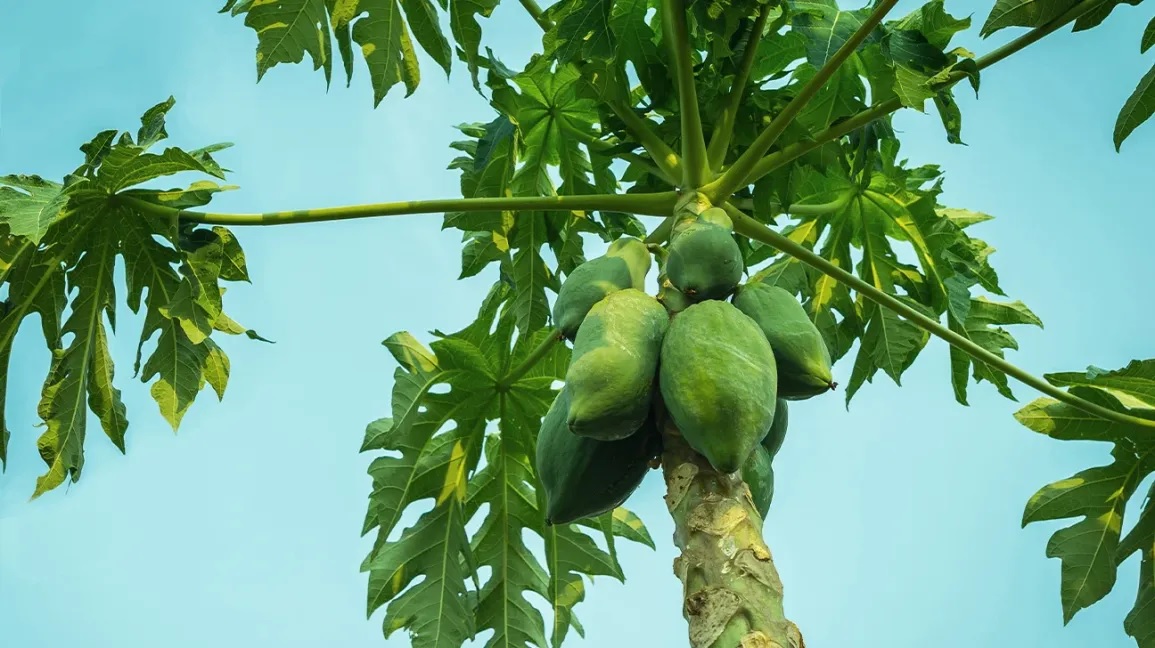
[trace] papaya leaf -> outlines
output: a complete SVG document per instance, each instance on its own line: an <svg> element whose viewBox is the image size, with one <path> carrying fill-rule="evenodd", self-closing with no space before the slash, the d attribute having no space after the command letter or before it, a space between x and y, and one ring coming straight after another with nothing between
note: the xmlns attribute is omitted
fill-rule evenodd
<svg viewBox="0 0 1155 648"><path fill-rule="evenodd" d="M551 288L556 292L560 287L557 278L541 255L541 248L549 243L548 231L542 214L537 212L523 212L518 214L511 246L516 249L513 259L513 280L516 290L514 301L520 331L533 331L546 325L550 314L546 293L546 288Z"/></svg>
<svg viewBox="0 0 1155 648"><path fill-rule="evenodd" d="M588 133L590 138L597 119L596 102L577 93L581 78L571 65L551 72L547 59L539 59L505 85L494 89L493 104L502 114L483 129L475 143L458 142L455 147L472 155L454 161L462 171L463 196L589 194L598 191L591 161L575 134ZM584 213L498 213L448 214L444 225L466 230L467 245L463 253L463 276L475 274L491 262L500 262L514 285L518 328L524 333L543 327L550 317L547 290L558 291L559 280L542 255L547 246L554 254L560 271L569 272L584 259L581 232L605 232ZM562 183L555 188L550 172L556 168Z"/></svg>
<svg viewBox="0 0 1155 648"><path fill-rule="evenodd" d="M1150 447L1139 456L1116 447L1112 453L1115 459L1110 465L1092 468L1045 487L1032 496L1023 515L1023 526L1032 522L1084 516L1083 520L1056 532L1048 543L1047 557L1062 559L1062 595L1064 622L1069 622L1077 612L1100 600L1110 592L1116 581L1116 558L1125 503L1134 493L1139 481L1155 468L1155 462Z"/></svg>
<svg viewBox="0 0 1155 648"><path fill-rule="evenodd" d="M1135 6L1141 3L1143 0L1109 0L1096 6L1075 20L1073 28L1075 32L1087 30L1100 25L1113 11L1118 6L1124 4Z"/></svg>
<svg viewBox="0 0 1155 648"><path fill-rule="evenodd" d="M1148 648L1155 640L1155 616L1150 612L1155 604L1155 505L1151 505L1155 497L1155 483L1145 498L1143 512L1136 524L1120 543L1117 559L1120 564L1134 553L1140 553L1141 559L1138 591L1133 608L1125 618L1123 623L1125 631L1135 639L1140 648Z"/></svg>
<svg viewBox="0 0 1155 648"><path fill-rule="evenodd" d="M956 18L948 14L945 9L944 0L933 0L923 5L895 23L895 27L905 30L915 30L923 36L928 44L941 51L946 49L955 35L970 28L972 19L968 16L964 18Z"/></svg>
<svg viewBox="0 0 1155 648"><path fill-rule="evenodd" d="M663 60L658 48L655 31L647 20L647 13L654 4L651 0L616 0L612 5L609 21L611 31L617 43L616 52L616 60L634 63L637 68L643 70L651 66L659 65Z"/></svg>
<svg viewBox="0 0 1155 648"><path fill-rule="evenodd" d="M970 294L975 285L1000 297L1004 294L989 259L994 250L982 240L970 236L964 229L992 218L988 215L937 206L941 173L935 168L908 169L894 159L898 147L889 143L878 152L880 168L871 173L864 187L857 187L849 176L828 168L821 172L809 166L796 167L778 199L789 215L792 206L829 204L848 194L853 195L842 209L815 215L795 216L797 222L782 227L782 234L814 250L834 264L850 270L879 289L894 294L933 319L946 314L949 327L1000 356L1004 349L1017 349L1017 342L1002 326L1020 324L1043 325L1022 302L993 302ZM754 274L751 281L766 281L801 295L836 361L849 351L856 339L862 340L846 388L846 402L881 369L897 383L929 340L925 332L904 319L852 295L850 289L825 274L807 269L791 257L782 255ZM968 381L989 381L1005 396L1013 399L1006 376L984 364L977 363L951 347L951 375L957 401L966 404ZM906 244L914 254L917 266L900 260L894 244ZM861 250L860 260L854 264L853 249Z"/></svg>
<svg viewBox="0 0 1155 648"><path fill-rule="evenodd" d="M455 159L451 167L461 169L461 192L464 197L498 197L506 194L517 165L519 144L517 138L516 128L506 115L501 115L489 124L458 126L466 135L477 138L454 142L453 147L468 154ZM462 278L475 275L492 263L510 259L509 239L515 221L509 212L493 211L489 212L462 212L445 214L443 229L455 228L463 231Z"/></svg>
<svg viewBox="0 0 1155 648"><path fill-rule="evenodd" d="M1080 0L997 0L980 31L980 36L984 38L1000 30L1010 27L1026 27L1031 28L1038 27L1058 17L1076 5Z"/></svg>
<svg viewBox="0 0 1155 648"><path fill-rule="evenodd" d="M1067 372L1044 374L1045 379L1057 386L1064 387L1083 386L1094 387L1111 393L1124 402L1128 397L1137 403L1125 403L1131 406L1148 407L1155 408L1155 360L1137 360L1118 370L1107 370L1092 366L1083 372Z"/></svg>
<svg viewBox="0 0 1155 648"><path fill-rule="evenodd" d="M614 57L616 46L614 35L610 27L610 16L614 0L577 0L566 4L566 14L555 19L556 23L550 36L556 41L557 45L553 53L559 63L563 64L578 61L607 61Z"/></svg>
<svg viewBox="0 0 1155 648"><path fill-rule="evenodd" d="M397 83L402 83L410 96L419 85L420 73L414 40L449 75L453 50L441 29L438 7L429 0L362 0L358 2L336 2L332 0L289 0L273 3L244 0L228 0L219 13L244 14L244 24L258 33L257 62L258 81L274 66L284 63L300 64L307 53L315 70L322 69L327 85L331 82L334 39L344 68L347 83L352 81L355 42L369 71L376 107ZM479 87L478 74L484 58L480 53L481 29L476 17L489 17L497 4L496 0L439 0L440 9L447 12L451 33L470 71L475 87Z"/></svg>
<svg viewBox="0 0 1155 648"><path fill-rule="evenodd" d="M917 9L901 19L886 24L886 33L880 40L880 53L892 71L888 76L893 76L893 93L905 105L922 111L925 101L929 99L952 106L953 98L949 90L941 93L934 82L959 62L959 50L945 51L954 35L970 27L970 18L958 19L946 13L942 0L935 0ZM958 132L948 124L948 136L957 139Z"/></svg>
<svg viewBox="0 0 1155 648"><path fill-rule="evenodd" d="M758 43L758 50L751 73L753 79L760 80L774 77L785 71L794 63L801 59L806 58L808 41L803 34L795 31L789 31L784 33L771 35Z"/></svg>
<svg viewBox="0 0 1155 648"><path fill-rule="evenodd" d="M1046 555L1062 561L1061 599L1065 624L1081 610L1104 598L1116 584L1118 565L1138 551L1142 562L1135 606L1124 621L1124 629L1143 648L1149 646L1155 632L1150 609L1153 602L1153 560L1155 556L1155 508L1149 493L1133 529L1121 539L1128 503L1141 482L1155 470L1155 442L1145 428L1104 420L1050 398L1039 398L1015 413L1016 419L1031 430L1056 439L1108 442L1114 444L1111 464L1093 467L1043 487L1030 498L1024 510L1023 526L1038 521L1083 518L1053 534L1047 546ZM1155 392L1155 360L1134 361L1123 369L1108 371L1094 369L1082 374L1070 372L1047 377L1055 386L1067 386L1072 393L1108 409L1155 420L1155 411L1144 398ZM1128 407L1115 394L1133 395L1139 407Z"/></svg>
<svg viewBox="0 0 1155 648"><path fill-rule="evenodd" d="M1121 150L1121 145L1132 132L1150 118L1155 111L1155 66L1153 66L1141 79L1136 87L1124 104L1117 118L1113 134L1113 139L1116 150Z"/></svg>
<svg viewBox="0 0 1155 648"><path fill-rule="evenodd" d="M982 297L970 298L968 289L955 282L951 282L952 296L952 306L948 311L948 327L999 357L1005 357L1004 349L1018 349L1017 341L1001 326L1010 325L1033 325L1043 328L1043 322L1020 301L1006 302L994 302ZM952 345L950 349L952 383L958 403L967 404L968 373L973 366L973 377L977 383L986 380L992 383L1001 395L1015 401L1006 374L972 358ZM962 303L956 305L955 299Z"/></svg>
<svg viewBox="0 0 1155 648"><path fill-rule="evenodd" d="M235 323L223 311L221 282L249 280L242 248L228 229L181 226L124 198L180 207L205 205L215 192L229 188L200 180L186 190L130 189L135 185L189 170L221 178L224 172L210 155L227 144L190 151L170 147L158 154L147 150L167 137L163 120L174 102L171 98L145 111L136 137L104 130L82 147L86 161L60 184L33 176L4 177L0 198L0 283L9 293L0 317L0 359L5 369L0 388L7 387L7 363L17 331L28 314L37 314L52 361L37 411L46 429L36 444L49 470L37 480L33 498L81 476L89 411L94 414L107 438L123 453L128 423L107 338L115 329L116 289L113 273L118 255L126 266L126 301L133 312L145 311L135 368L140 369L144 345L159 331L158 344L145 363L142 382L152 383L151 392L174 431L188 408L207 383L222 398L230 372L226 354L209 336L215 331L261 337ZM6 458L7 427L0 418L0 461Z"/></svg>
<svg viewBox="0 0 1155 648"><path fill-rule="evenodd" d="M39 244L51 226L67 216L67 204L70 198L70 192L58 184L46 180L38 176L7 175L0 178L0 224L7 226L8 233L12 236L27 238L32 244Z"/></svg>
<svg viewBox="0 0 1155 648"><path fill-rule="evenodd" d="M790 6L795 15L792 19L792 28L803 35L807 40L807 59L812 66L821 67L863 24L873 8L869 6L850 11L840 9L836 0L792 0ZM872 32L860 47L878 43L882 35L881 27Z"/></svg>
<svg viewBox="0 0 1155 648"><path fill-rule="evenodd" d="M368 467L374 484L362 533L377 530L377 538L361 569L369 572L368 614L385 606L384 635L407 629L414 646L457 646L478 633L493 630L486 646L547 646L544 614L525 596L531 592L547 600L553 613L552 645L559 645L570 627L583 631L572 609L585 597L581 578L602 575L623 578L612 543L603 551L577 524L551 528L545 524L540 487L533 464L537 430L556 393L551 385L564 378L570 351L557 341L507 389L498 389L499 378L557 335L545 327L514 338L518 313L516 289L499 281L483 302L476 321L455 334L441 335L427 347L406 332L393 335L384 343L401 366L395 373L391 415L368 425L361 451L386 451ZM619 509L598 518L598 531L653 546L643 525L632 513ZM431 500L432 507L411 527L395 532L404 514L420 502ZM526 531L543 538L546 555L534 555L523 537ZM465 529L485 508L478 531L469 537ZM489 567L489 575L481 582L479 569Z"/></svg>
<svg viewBox="0 0 1155 648"><path fill-rule="evenodd" d="M867 108L865 100L866 89L856 70L849 66L843 66L838 69L832 77L819 91L798 116L798 124L804 126L814 132L825 129L839 119L851 116ZM794 70L793 79L800 83L808 82L818 72L817 68L808 63L803 63Z"/></svg>

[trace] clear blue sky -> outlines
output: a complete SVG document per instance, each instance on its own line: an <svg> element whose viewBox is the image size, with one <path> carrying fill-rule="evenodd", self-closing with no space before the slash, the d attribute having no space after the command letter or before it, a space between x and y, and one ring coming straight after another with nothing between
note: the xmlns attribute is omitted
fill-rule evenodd
<svg viewBox="0 0 1155 648"><path fill-rule="evenodd" d="M379 614L365 621L365 578L357 569L369 544L358 536L370 484L359 447L365 424L387 412L394 362L379 342L395 331L452 330L468 322L491 275L457 283L460 239L434 215L240 231L254 283L231 288L225 303L235 318L278 342L274 345L227 339L234 372L223 405L205 391L175 437L130 369L138 323L123 306L114 352L131 422L126 457L94 432L82 482L28 503L34 479L44 466L35 452L35 405L49 357L31 326L18 335L10 383L11 461L0 481L0 644L14 648L370 647L382 645ZM1123 648L1132 645L1120 625L1135 596L1137 556L1123 566L1115 592L1063 629L1059 600L1059 561L1044 558L1046 539L1059 524L1018 527L1024 503L1037 488L1107 459L1107 446L1053 442L1018 425L1010 415L1019 407L982 386L972 389L972 408L953 403L945 345L936 339L898 388L884 378L864 388L847 413L837 397L800 403L777 465L779 490L765 529L786 587L786 607L812 648L970 648L976 645ZM351 90L338 81L329 92L308 65L276 68L256 86L253 31L215 11L222 2L78 1L0 2L0 173L35 173L58 179L82 160L77 147L102 128L136 129L141 112L172 94L178 99L169 122L174 144L192 147L225 140L238 145L219 157L242 189L212 203L220 211L259 211L457 195L457 172L446 171L455 124L492 118L460 67L448 82L426 58L418 95L403 102L399 88L375 111L365 70L358 66ZM1016 331L1023 348L1012 359L1035 373L1121 366L1134 357L1153 357L1151 286L1136 278L1155 237L1150 207L1155 125L1140 128L1116 155L1110 137L1115 114L1152 59L1138 55L1139 34L1151 12L1125 6L1091 33L1056 35L984 75L981 99L962 91L965 147L947 145L936 116L905 112L897 123L912 161L942 163L949 172L944 201L997 216L974 233L994 245L1003 287L1042 316L1047 329ZM589 646L686 645L661 479L653 472L629 503L648 524L659 550L624 546L627 583L599 579L580 608ZM486 39L510 66L521 66L540 38L517 2L505 2L486 25ZM958 42L982 54L1014 34L980 42L975 28ZM974 10L979 24L992 3L946 2L953 14ZM1022 404L1036 395L1016 386ZM409 645L399 634L385 644Z"/></svg>

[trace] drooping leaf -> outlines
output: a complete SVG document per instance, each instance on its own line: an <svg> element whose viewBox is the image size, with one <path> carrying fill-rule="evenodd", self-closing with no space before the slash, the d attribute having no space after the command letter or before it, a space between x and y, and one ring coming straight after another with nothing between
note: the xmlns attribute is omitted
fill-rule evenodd
<svg viewBox="0 0 1155 648"><path fill-rule="evenodd" d="M1002 29L1010 27L1038 27L1058 17L1076 5L1080 0L997 0L994 5L980 31L981 37L986 37Z"/></svg>
<svg viewBox="0 0 1155 648"><path fill-rule="evenodd" d="M1137 128L1149 119L1155 111L1155 66L1153 66L1142 78L1120 111L1114 128L1113 139L1116 150L1119 151L1124 140Z"/></svg>
<svg viewBox="0 0 1155 648"><path fill-rule="evenodd" d="M235 16L244 15L244 24L258 34L257 65L258 82L275 65L301 63L308 54L315 70L322 69L327 83L331 82L335 39L348 83L352 80L355 42L366 65L374 93L374 106L378 105L395 84L402 83L409 97L419 85L420 73L414 40L448 75L450 70L452 50L441 29L438 8L429 0L285 0L274 3L245 0L229 0L220 11ZM482 57L480 53L481 31L476 17L489 17L496 5L495 0L441 0L440 9L448 12L450 29L465 58L476 87Z"/></svg>
<svg viewBox="0 0 1155 648"><path fill-rule="evenodd" d="M1001 326L1012 325L1028 325L1043 326L1042 321L1021 302L994 302L982 297L970 299L968 290L957 282L951 282L952 306L948 313L948 321L950 328L998 357L1005 357L1004 349L1018 349L1017 341ZM971 357L953 345L950 350L952 382L957 400L966 405L968 373L973 366L973 377L977 383L986 380L991 382L1004 397L1014 400L1007 377L1003 372ZM966 300L963 306L955 306L955 299Z"/></svg>
<svg viewBox="0 0 1155 648"><path fill-rule="evenodd" d="M1128 535L1121 538L1129 502L1141 482L1155 470L1155 428L1106 420L1051 398L1039 398L1015 413L1016 419L1031 430L1057 439L1113 443L1111 464L1093 467L1044 487L1029 499L1023 515L1023 525L1041 521L1082 518L1054 533L1047 546L1047 556L1062 560L1061 599L1065 624L1081 610L1104 598L1116 584L1117 566L1137 551L1143 556L1135 605L1123 623L1140 648L1147 648L1155 634L1151 611L1154 580L1151 568L1155 554L1155 507L1150 496L1144 501L1136 523ZM1112 371L1093 369L1085 373L1067 372L1055 375L1055 386L1070 385L1069 392L1107 409L1155 422L1155 410L1147 400L1155 390L1155 359L1131 362L1126 368ZM1114 393L1128 394L1138 407L1128 407Z"/></svg>
<svg viewBox="0 0 1155 648"><path fill-rule="evenodd" d="M1049 382L1057 386L1066 387L1083 386L1094 387L1111 393L1117 398L1129 405L1133 402L1140 407L1155 407L1155 360L1133 361L1123 368L1116 370L1107 370L1092 366L1083 372L1062 372L1043 375Z"/></svg>
<svg viewBox="0 0 1155 648"><path fill-rule="evenodd" d="M261 337L235 323L223 311L221 282L248 280L243 251L233 234L223 227L180 226L154 209L159 206L180 208L205 205L215 192L228 188L200 180L185 190L131 189L136 185L188 170L222 178L223 171L210 155L224 145L189 151L171 147L156 155L147 150L165 138L164 116L174 103L171 98L147 110L136 138L105 130L82 148L86 161L61 184L30 176L5 177L0 195L0 284L9 294L0 315L0 357L4 370L0 388L7 388L7 363L16 334L27 315L38 314L45 343L54 356L37 411L46 429L36 444L48 470L36 483L34 498L82 475L89 412L94 414L106 436L123 452L128 424L108 340L115 327L116 286L113 270L120 256L127 271L125 299L131 309L145 317L135 364L139 371L144 347L157 331L162 332L144 366L143 383L153 381L151 393L174 430L197 395L209 383L220 398L226 389L229 370L227 355L209 336L215 331ZM10 431L0 418L0 461L4 461Z"/></svg>
<svg viewBox="0 0 1155 648"><path fill-rule="evenodd" d="M1108 0L1097 5L1077 18L1074 23L1073 31L1077 32L1093 28L1102 24L1105 19L1113 12L1115 8L1123 4L1135 6L1140 4L1143 0Z"/></svg>

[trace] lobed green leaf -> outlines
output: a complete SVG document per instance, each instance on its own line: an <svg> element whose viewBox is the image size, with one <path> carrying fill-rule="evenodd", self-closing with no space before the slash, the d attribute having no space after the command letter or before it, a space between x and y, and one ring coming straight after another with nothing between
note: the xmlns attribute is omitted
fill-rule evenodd
<svg viewBox="0 0 1155 648"><path fill-rule="evenodd" d="M1146 428L1106 421L1049 398L1039 398L1014 414L1025 427L1060 440L1086 440L1113 443L1111 464L1093 467L1043 487L1030 498L1023 513L1023 525L1041 521L1082 518L1053 534L1047 546L1047 556L1062 560L1061 598L1065 623L1079 612L1105 597L1116 585L1118 565L1138 551L1142 562L1135 606L1124 621L1124 629L1143 648L1155 637L1151 615L1153 574L1150 569L1155 551L1155 508L1149 493L1130 533L1122 537L1127 505L1141 482L1155 471L1155 444ZM1123 369L1108 371L1092 368L1085 373L1067 372L1048 376L1049 381L1101 406L1144 418L1155 419L1155 410L1148 401L1155 392L1155 360L1134 361ZM1117 395L1126 397L1137 406L1127 407Z"/></svg>

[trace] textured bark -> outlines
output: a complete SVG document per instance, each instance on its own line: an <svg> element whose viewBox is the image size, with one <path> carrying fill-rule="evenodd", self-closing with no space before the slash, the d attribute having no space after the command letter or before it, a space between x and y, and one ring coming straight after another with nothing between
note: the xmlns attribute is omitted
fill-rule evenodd
<svg viewBox="0 0 1155 648"><path fill-rule="evenodd" d="M710 464L687 445L671 421L667 420L663 427L664 451L661 465L667 486L666 504L675 522L674 542L682 553L674 562L674 572L684 585L684 616L689 623L690 648L805 648L799 629L784 616L783 587L769 550L762 536L762 524L746 486L738 474L724 474L714 471Z"/></svg>

